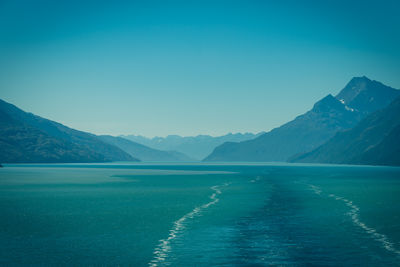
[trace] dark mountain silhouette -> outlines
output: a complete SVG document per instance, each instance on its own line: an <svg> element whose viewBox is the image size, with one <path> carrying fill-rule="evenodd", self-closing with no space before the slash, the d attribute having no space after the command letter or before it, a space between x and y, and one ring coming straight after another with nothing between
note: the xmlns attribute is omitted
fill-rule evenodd
<svg viewBox="0 0 400 267"><path fill-rule="evenodd" d="M300 153L304 153L313 150L324 143L340 131L354 127L361 119L372 112L385 107L397 97L400 95L400 91L384 85L379 82L371 80L365 77L354 77L336 97L329 95L317 102L311 110L289 122L262 135L252 140L237 143L227 142L216 148L204 161L285 161L292 156Z"/></svg>
<svg viewBox="0 0 400 267"><path fill-rule="evenodd" d="M61 124L23 111L15 106L0 99L0 162L5 163L46 163L89 162L128 161L139 161L119 148L101 141L98 137L92 134L72 129Z"/></svg>
<svg viewBox="0 0 400 267"><path fill-rule="evenodd" d="M364 119L356 126L352 129L338 133L330 140L313 151L297 156L291 159L292 162L323 163L356 164L379 165L400 165L400 96L386 108L375 112L371 114Z"/></svg>

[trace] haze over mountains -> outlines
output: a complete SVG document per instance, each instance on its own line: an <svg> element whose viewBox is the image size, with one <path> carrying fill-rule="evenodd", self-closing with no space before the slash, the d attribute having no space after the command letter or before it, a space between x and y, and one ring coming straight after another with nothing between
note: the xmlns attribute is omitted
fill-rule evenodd
<svg viewBox="0 0 400 267"><path fill-rule="evenodd" d="M226 142L239 142L249 140L255 138L264 133L262 132L257 134L249 133L236 133L234 134L230 133L226 135L214 137L209 135L205 135L191 136L184 137L177 135L170 135L166 137L160 137L148 138L143 136L137 135L122 135L121 137L147 146L156 149L170 151L168 150L178 151L187 155L193 159L201 160L207 156L212 152L214 148Z"/></svg>
<svg viewBox="0 0 400 267"><path fill-rule="evenodd" d="M150 148L145 146L122 138L109 136L100 136L72 129L53 121L45 119L30 113L25 112L15 106L4 101L0 100L0 162L7 163L72 163L95 162L126 161L188 161L192 159L181 153L172 151L162 151Z"/></svg>
<svg viewBox="0 0 400 267"><path fill-rule="evenodd" d="M98 137L105 142L118 147L128 153L133 157L138 158L142 161L162 161L166 162L183 161L195 161L194 159L180 152L171 150L165 151L151 148L147 146L125 139L121 137L116 137L107 135L103 135Z"/></svg>
<svg viewBox="0 0 400 267"><path fill-rule="evenodd" d="M223 144L215 149L204 161L285 161L297 154L311 151L324 143L334 136L337 132L354 127L359 121L372 112L384 108L396 98L400 95L400 91L384 85L379 82L370 80L366 77L355 77L346 85L336 97L329 95L317 102L311 110L289 122L262 135L252 140L237 143L229 142Z"/></svg>
<svg viewBox="0 0 400 267"><path fill-rule="evenodd" d="M133 135L117 137L104 135L100 136L72 129L61 124L23 111L15 106L0 99L0 163L48 163L134 161L172 162L181 161L194 161L205 157L204 161L252 161L256 162L281 161L323 163L370 164L385 165L400 165L400 91L364 77L354 77L336 96L328 95L316 103L311 110L297 117L293 120L266 133L252 134L229 134L217 137L202 135L191 137L183 137L175 135L151 138Z"/></svg>

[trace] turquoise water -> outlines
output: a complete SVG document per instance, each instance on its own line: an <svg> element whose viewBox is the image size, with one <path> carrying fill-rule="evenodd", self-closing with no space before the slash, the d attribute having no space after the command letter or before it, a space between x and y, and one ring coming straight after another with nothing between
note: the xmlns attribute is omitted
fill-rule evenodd
<svg viewBox="0 0 400 267"><path fill-rule="evenodd" d="M227 266L308 265L339 266L362 265L377 266L400 265L400 168L351 166L273 165L245 165L161 164L157 165L101 164L61 164L57 165L7 165L0 170L0 265L123 265L146 266Z"/></svg>

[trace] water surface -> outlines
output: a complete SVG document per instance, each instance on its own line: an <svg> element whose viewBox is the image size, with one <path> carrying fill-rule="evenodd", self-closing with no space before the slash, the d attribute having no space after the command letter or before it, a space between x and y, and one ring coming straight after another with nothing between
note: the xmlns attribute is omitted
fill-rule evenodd
<svg viewBox="0 0 400 267"><path fill-rule="evenodd" d="M379 266L398 265L400 258L400 168L382 167L312 165L214 164L210 165L200 164L58 164L52 165L6 165L0 172L0 209L2 216L0 223L0 265L34 264L39 265L70 265L207 266L324 265L340 266L361 265Z"/></svg>

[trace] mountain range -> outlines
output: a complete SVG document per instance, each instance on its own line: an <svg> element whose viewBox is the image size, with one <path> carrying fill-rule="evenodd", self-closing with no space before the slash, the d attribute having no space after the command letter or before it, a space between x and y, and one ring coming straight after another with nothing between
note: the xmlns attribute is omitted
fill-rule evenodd
<svg viewBox="0 0 400 267"><path fill-rule="evenodd" d="M328 95L316 103L311 110L297 117L293 120L254 139L241 142L227 142L215 148L213 152L203 160L206 161L286 161L295 155L305 153L313 150L326 142L337 133L344 130L352 128L365 117L375 111L384 108L390 104L396 97L400 96L400 91L385 85L379 82L370 80L366 76L353 78L336 96Z"/></svg>
<svg viewBox="0 0 400 267"><path fill-rule="evenodd" d="M92 134L72 129L61 124L23 111L15 106L0 99L0 162L7 163L25 163L92 162L123 161L140 161L119 148L101 141L98 137Z"/></svg>
<svg viewBox="0 0 400 267"><path fill-rule="evenodd" d="M100 136L72 129L59 123L26 112L7 102L0 100L0 162L5 163L73 163L96 162L125 161L189 161L193 159L181 153L173 151L162 151L150 148L145 146L119 137L107 136Z"/></svg>
<svg viewBox="0 0 400 267"><path fill-rule="evenodd" d="M152 162L159 161L169 162L184 161L195 161L194 159L180 152L171 150L167 151L160 150L151 148L147 146L129 140L121 137L116 137L107 135L103 135L98 137L105 142L115 146L121 149L129 154L133 157L138 158L142 161L154 161Z"/></svg>
<svg viewBox="0 0 400 267"><path fill-rule="evenodd" d="M266 133L252 134L229 134L217 137L202 135L191 137L172 135L165 137L148 138L133 135L116 137L107 135L100 136L76 130L55 122L24 111L0 99L0 163L53 163L131 161L162 161L166 162L185 161L193 161L207 155L203 161L282 161L316 163L360 164L379 165L400 165L400 91L365 77L354 77L336 96L329 94L316 103L310 110L291 121Z"/></svg>
<svg viewBox="0 0 400 267"><path fill-rule="evenodd" d="M400 97L398 97L387 107L371 114L365 118L355 127L349 130L337 133L333 138L313 151L294 157L289 161L294 162L321 163L354 164L377 165L400 165Z"/></svg>
<svg viewBox="0 0 400 267"><path fill-rule="evenodd" d="M152 148L161 150L170 151L177 151L184 154L188 155L192 159L200 160L204 158L212 152L214 148L226 142L239 142L248 140L253 139L262 134L263 132L258 134L248 133L237 133L233 134L231 133L221 136L214 137L209 135L205 135L189 136L184 137L177 135L169 135L165 137L160 137L148 138L143 136L137 135L122 135L121 137Z"/></svg>

